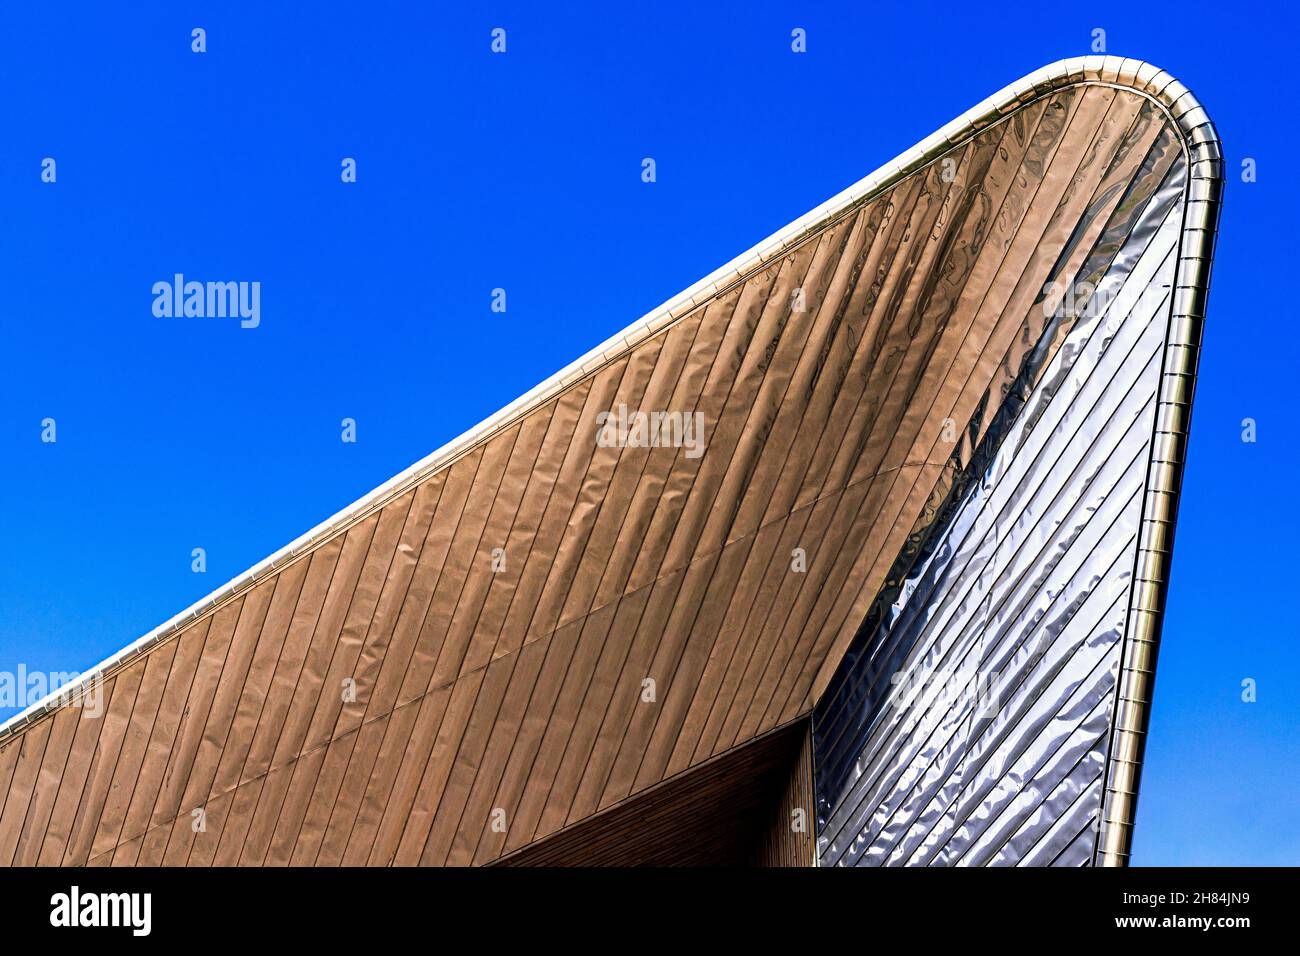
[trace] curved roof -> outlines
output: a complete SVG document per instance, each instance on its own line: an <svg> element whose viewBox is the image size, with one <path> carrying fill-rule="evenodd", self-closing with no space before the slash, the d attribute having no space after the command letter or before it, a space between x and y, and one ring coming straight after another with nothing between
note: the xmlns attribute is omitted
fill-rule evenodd
<svg viewBox="0 0 1300 956"><path fill-rule="evenodd" d="M930 434L946 420L966 421L998 380L998 362L1045 281L1064 273L1075 231L1096 220L1107 176L1133 175L1125 144L1148 114L1177 131L1189 170L1174 320L1194 325L1202 319L1222 178L1218 138L1204 111L1182 84L1148 63L1119 57L1084 57L1055 63L1011 85L621 331L497 413L81 676L78 683L130 679L137 699L157 681L155 713L164 713L176 666L149 668L149 658L191 636L193 659L167 748L148 730L139 760L157 750L160 797L146 810L120 810L146 831L119 835L111 850L168 824L188 806L239 799L242 786L286 771L285 801L307 756L320 760L314 780L367 773L350 756L358 748L370 767L389 758L413 808L436 795L457 819L445 825L434 808L420 852L404 850L408 825L391 825L387 800L354 808L354 821L374 813L368 847L343 836L340 860L485 862L632 796L714 755L809 713L894 557L951 463ZM711 443L698 461L665 449L593 449L589 418L619 407L704 411ZM1119 753L1132 757L1115 772L1111 862L1125 854L1149 691L1138 688L1118 713ZM1159 576L1124 663L1128 675L1149 672L1164 581ZM0 726L0 783L10 745L61 710L67 687ZM459 821L504 804L530 824L496 844L481 832L466 838ZM85 862L109 844L81 817L64 825L60 860ZM291 856L314 824L317 859L332 837L334 807L315 810L307 786ZM117 771L92 765L104 742L87 743L69 719L67 751L86 750L81 786L108 790ZM645 720L618 696L655 674L665 706ZM1188 409L1200 326L1185 349L1170 352L1186 392L1170 404ZM503 734L523 735L534 728L533 760L490 753ZM813 573L789 594L786 574L793 546L812 556ZM965 355L956 331L989 324L989 352ZM342 675L357 681L359 699L329 708L330 681ZM510 713L506 703L518 694L560 696L561 704ZM1049 106L1071 90L1094 90L1061 107L1064 125L1041 124ZM980 206L992 196L1021 215L1013 230ZM1006 227L1007 257L979 259L993 230ZM556 762L549 784L538 790L529 774L539 755ZM1153 493L1175 498L1180 461L1172 461ZM195 688L206 695L203 724L186 724ZM505 549L505 574L479 566L495 546ZM754 606L786 615L781 624L747 621ZM292 646L302 658L291 685L280 664ZM267 718L303 724L293 746ZM622 627L630 644L622 664L607 655ZM435 727L420 728L434 697L446 697ZM274 856L280 806L259 849ZM791 304L794 290L808 290L808 323ZM1091 148L1086 165L1053 170L1054 157L1075 159ZM1042 223L1036 241L1016 240L1022 222ZM136 708L111 725L128 741ZM241 758L227 758L240 727L248 738ZM624 721L619 739L602 736L612 714ZM1055 174L1061 191L1051 202L1039 183ZM26 811L10 845L32 838ZM1171 434L1185 437L1188 413L1170 423ZM336 666L336 646L354 651L351 664ZM552 727L564 727L565 741L550 753ZM333 744L355 737L336 767ZM468 768L461 743L473 739L477 752ZM226 677L232 659L242 669L238 685ZM914 384L896 387L900 367Z"/></svg>

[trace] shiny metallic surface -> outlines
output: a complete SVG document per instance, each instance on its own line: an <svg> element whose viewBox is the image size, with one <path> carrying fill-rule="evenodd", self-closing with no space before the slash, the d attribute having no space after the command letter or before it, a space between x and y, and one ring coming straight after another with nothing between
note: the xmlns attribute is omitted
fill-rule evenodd
<svg viewBox="0 0 1300 956"><path fill-rule="evenodd" d="M840 679L817 713L820 850L826 864L888 864L1081 863L1092 855L1086 835L1099 819L1101 775L1140 510L1144 460L1149 455L1162 330L1151 318L1167 308L1178 230L1183 165L1179 161L1165 190L1151 198L1080 314L1049 324L1005 404L999 427L991 429L899 586L875 612L846 660ZM1041 378L1035 366L1062 324L1070 328ZM1113 295L1119 304L1136 289L1137 302L1120 316L1096 304ZM1022 386L1038 378L1026 399Z"/></svg>
<svg viewBox="0 0 1300 956"><path fill-rule="evenodd" d="M1098 290L1084 309L1043 327L976 453L954 479L947 500L918 524L814 715L818 852L821 865L1122 865L1127 862L1159 639L1159 630L1222 183L1218 141L1204 111L1185 88L1145 63L1085 62L1085 82L1121 82L1157 95L1168 125L1073 285ZM1157 190L1150 181L1157 169L1164 178ZM1112 259L1105 251L1123 238ZM1171 167L1160 154L1178 154Z"/></svg>
<svg viewBox="0 0 1300 956"><path fill-rule="evenodd" d="M1171 84L1181 87L1172 107L1189 169L1174 285L1175 294L1169 318L1164 361L1157 397L1155 439L1164 450L1150 460L1146 483L1146 497L1138 537L1138 570L1121 655L1121 678L1116 698L1095 862L1109 866L1126 865L1130 854L1141 765L1150 711L1165 592L1172 554L1173 531L1188 433L1213 252L1223 191L1223 160L1217 133L1193 95L1177 82L1161 86L1160 101L1167 104ZM1148 93L1160 75L1147 80Z"/></svg>

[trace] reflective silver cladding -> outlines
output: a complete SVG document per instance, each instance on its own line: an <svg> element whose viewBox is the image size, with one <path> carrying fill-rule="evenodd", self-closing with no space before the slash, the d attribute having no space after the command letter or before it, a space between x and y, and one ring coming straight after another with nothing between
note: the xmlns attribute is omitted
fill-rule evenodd
<svg viewBox="0 0 1300 956"><path fill-rule="evenodd" d="M1187 165L1177 135L1162 135L1071 286L1096 290L1047 323L979 448L916 548L904 554L814 714L818 852L821 865L1082 865L1093 861L1100 827L1108 753L1148 481L1169 324L1183 228Z"/></svg>

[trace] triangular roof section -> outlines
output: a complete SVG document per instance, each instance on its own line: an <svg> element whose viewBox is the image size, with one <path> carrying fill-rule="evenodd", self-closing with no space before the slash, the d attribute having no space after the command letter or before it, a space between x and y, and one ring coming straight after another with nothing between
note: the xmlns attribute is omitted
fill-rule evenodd
<svg viewBox="0 0 1300 956"><path fill-rule="evenodd" d="M1143 61L1107 56L1061 60L1014 83L621 331L492 416L81 676L111 686L107 741L73 715L40 729L76 689L64 687L0 727L0 781L26 804L0 815L0 848L19 862L490 862L617 806L726 751L805 719L841 670L842 658L919 522L949 491L990 430L1008 349L1050 282L1084 269L1163 134L1186 167L1154 468L1146 484L1138 547L1140 599L1128 618L1107 767L1107 809L1096 858L1122 864L1127 851L1222 179L1219 141L1203 109L1180 82ZM704 415L708 450L601 444L599 421L623 408ZM42 754L64 750L64 775L49 793L40 757L12 745L39 730ZM197 807L220 819L215 841L190 832L188 814ZM953 420L964 426L955 448L941 449L937 435ZM127 692L153 709L148 727L124 703ZM114 781L134 774L146 785L116 799ZM987 344L973 350L958 330L980 328ZM1005 226L1005 254L994 259L989 236ZM1020 236L1020 222L1035 222L1037 242ZM93 757L108 748L118 755L113 768ZM340 677L354 693L336 701Z"/></svg>

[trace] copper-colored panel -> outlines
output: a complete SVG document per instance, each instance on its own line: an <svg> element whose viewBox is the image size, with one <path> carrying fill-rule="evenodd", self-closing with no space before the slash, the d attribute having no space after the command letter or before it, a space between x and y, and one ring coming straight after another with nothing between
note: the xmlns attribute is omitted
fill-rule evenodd
<svg viewBox="0 0 1300 956"><path fill-rule="evenodd" d="M152 731L155 725L177 651L184 641L174 641L160 647L141 662L132 665L130 669L142 668L143 672L136 698L112 774L111 782L94 830L89 859L100 857L108 858L118 841L143 763Z"/></svg>
<svg viewBox="0 0 1300 956"><path fill-rule="evenodd" d="M173 752L179 726L212 622L210 617L181 635L160 697L159 708L150 727L147 745L140 757L140 763L133 774L129 768L123 768L123 783L130 793L124 821L118 833L113 835L114 863L134 863L140 849L140 840L150 824L151 815Z"/></svg>
<svg viewBox="0 0 1300 956"><path fill-rule="evenodd" d="M211 852L214 864L231 865L237 862L261 788L261 779L270 765L279 734L283 728L331 580L338 565L345 539L337 538L298 563L305 569L283 642L270 644L279 652L270 681L256 719L256 725L249 735L246 752L239 758L237 748L230 752L230 761L223 754L223 769L219 770L215 791L219 794L231 793L225 812L218 817L214 836L204 841L201 856ZM279 622L280 592L277 588L276 598L268 615L268 622ZM230 792L239 781L253 781L257 783Z"/></svg>
<svg viewBox="0 0 1300 956"><path fill-rule="evenodd" d="M164 863L168 865L185 865L195 839L208 836L207 806L214 794L213 785L225 749L230 739L236 710L242 701L255 699L247 685L247 678L260 637L270 637L266 632L267 613L278 584L291 590L296 574L283 574L253 588L243 602L237 624L218 677L215 694L204 724L204 730L180 801L179 810L164 849ZM277 644L284 639L279 635Z"/></svg>
<svg viewBox="0 0 1300 956"><path fill-rule="evenodd" d="M402 764L402 754L411 737L412 729L420 709L414 702L395 709L388 721L367 782L363 780L364 795L342 851L342 863L349 866L365 865L375 841L377 831L395 789L394 783Z"/></svg>
<svg viewBox="0 0 1300 956"><path fill-rule="evenodd" d="M583 691L581 704L585 706L588 700L608 705L614 699L619 676L635 648L625 637L635 632L651 595L648 588L633 593L618 604L612 620L606 614L599 617L596 624L608 626L599 657ZM550 794L538 820L537 833L551 833L578 818L574 813L576 792L583 773L591 761L600 730L606 726L606 712L602 712L599 720L575 720L562 757L550 785Z"/></svg>
<svg viewBox="0 0 1300 956"><path fill-rule="evenodd" d="M185 792L195 778L196 769L201 778L204 769L196 763L211 716L215 728L221 728L221 713L213 713L213 704L219 690L226 690L230 685L222 685L220 681L225 662L231 650L239 620L246 605L252 600L255 606L253 612L259 620L269 598L269 589L263 584L254 589L255 599L251 594L220 609L214 616L190 686L174 740L169 753L167 767L152 806L138 861L139 865L151 866L163 864L173 825L188 825L181 817L188 817L195 807L184 802Z"/></svg>
<svg viewBox="0 0 1300 956"><path fill-rule="evenodd" d="M77 810L80 805L97 749L98 741L105 724L104 714L111 706L117 679L112 678L94 687L90 697L68 708L77 718L72 744L60 770L57 792L36 856L25 861L39 865L58 865L65 851ZM51 756L47 748L46 761ZM36 809L29 806L29 813Z"/></svg>
<svg viewBox="0 0 1300 956"><path fill-rule="evenodd" d="M86 783L71 824L68 839L61 859L50 857L49 862L67 865L84 863L90 852L95 830L103 813L116 763L126 739L127 724L137 702L138 691L146 670L146 662L142 661L121 671L114 680L113 696L104 717L94 756L87 775Z"/></svg>
<svg viewBox="0 0 1300 956"><path fill-rule="evenodd" d="M9 747L18 754L11 775L3 812L0 816L0 864L11 865L18 849L23 826L37 781L42 759L53 728L54 720L46 719L17 739L9 741Z"/></svg>
<svg viewBox="0 0 1300 956"><path fill-rule="evenodd" d="M89 728L98 721L82 721L83 710L76 706L66 706L57 711L53 719L49 738L43 751L40 768L25 812L12 862L18 866L31 866L37 863L39 851L45 837L55 800L78 729Z"/></svg>

